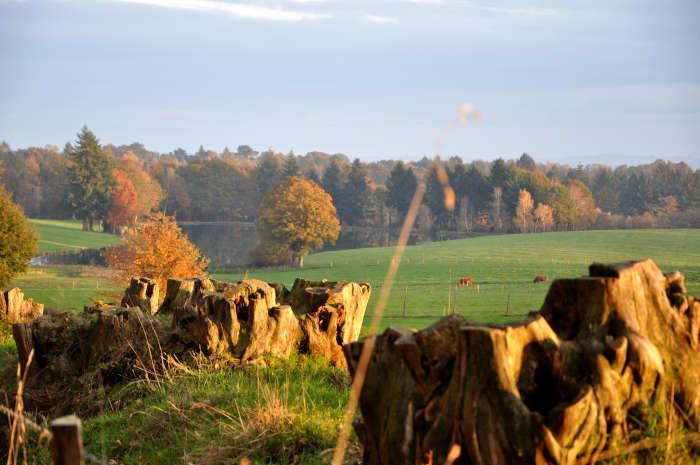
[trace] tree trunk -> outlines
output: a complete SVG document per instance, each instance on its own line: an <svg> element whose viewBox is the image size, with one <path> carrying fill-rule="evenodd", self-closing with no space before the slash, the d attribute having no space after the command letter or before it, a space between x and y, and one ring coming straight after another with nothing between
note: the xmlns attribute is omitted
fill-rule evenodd
<svg viewBox="0 0 700 465"><path fill-rule="evenodd" d="M689 428L697 429L700 419L700 302L686 295L681 274L664 275L651 260L610 266L592 264L588 278L554 280L541 311L530 316L526 321L503 326L476 326L456 316L447 317L431 327L418 332L389 328L376 339L360 398L361 421L355 427L364 446L364 465L405 464L515 464L566 465L595 463L602 450L617 448L644 431L644 421L656 421L649 409L676 410ZM344 346L350 370L355 373L364 341Z"/></svg>
<svg viewBox="0 0 700 465"><path fill-rule="evenodd" d="M82 230L85 231L89 231L89 224L87 216L83 218L82 225Z"/></svg>

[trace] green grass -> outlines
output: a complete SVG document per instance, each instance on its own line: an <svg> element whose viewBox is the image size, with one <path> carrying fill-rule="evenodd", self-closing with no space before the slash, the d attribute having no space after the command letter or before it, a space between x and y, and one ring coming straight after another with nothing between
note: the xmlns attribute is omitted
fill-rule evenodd
<svg viewBox="0 0 700 465"><path fill-rule="evenodd" d="M120 243L120 238L114 235L98 232L90 232L82 231L82 223L78 221L64 220L29 219L30 223L39 233L39 252L50 252L66 250L77 250L85 248L98 248Z"/></svg>
<svg viewBox="0 0 700 465"><path fill-rule="evenodd" d="M301 463L309 465L328 463L348 396L348 375L328 366L324 360L304 357L294 357L288 361L274 360L268 368L251 366L244 369L220 369L205 367L150 388L142 382L128 386L118 394L131 396L124 409L111 409L107 399L104 414L83 420L83 435L86 449L95 455L124 465L181 464L239 464L244 456L256 463L288 464L297 456ZM36 448L30 452L29 464L42 464L47 457L47 450Z"/></svg>
<svg viewBox="0 0 700 465"><path fill-rule="evenodd" d="M123 289L113 280L106 275L105 268L84 266L48 266L44 267L30 267L29 271L23 274L12 283L12 287L20 287L25 295L32 298L37 302L42 303L48 308L53 308L82 310L85 304L90 304L95 298L113 302Z"/></svg>
<svg viewBox="0 0 700 465"><path fill-rule="evenodd" d="M529 311L539 309L550 284L532 284L532 277L537 274L546 274L551 278L585 276L589 264L595 261L611 262L650 257L664 270L679 269L686 277L689 293L700 296L700 230L629 230L566 232L489 236L451 241L428 243L407 248L381 326L398 325L415 328L425 327L443 315L450 308L478 322L505 322L521 318ZM368 248L317 253L307 257L305 269L249 269L247 275L273 282L284 282L289 288L295 278L368 281L374 287L367 315L372 314L393 250L389 248ZM35 267L15 281L14 285L22 288L27 295L49 307L80 309L93 299L114 299L121 289L107 277L94 276L101 269L75 266ZM232 272L211 271L216 278L236 282L244 276L245 270ZM456 283L461 276L475 277L475 286L459 287Z"/></svg>
<svg viewBox="0 0 700 465"><path fill-rule="evenodd" d="M700 295L700 229L672 230L629 230L562 232L535 234L496 235L450 241L428 243L407 247L381 326L395 325L420 328L436 320L450 308L478 322L505 322L521 318L531 310L539 310L550 284L532 284L534 275L547 274L550 279L586 275L588 265L593 262L613 262L652 257L664 271L677 269L684 273L690 294ZM372 314L393 250L389 248L368 248L317 253L307 257L304 269L249 269L247 275L272 282L283 282L289 287L298 276L310 279L369 281L374 288L367 314ZM232 281L241 279L245 272L213 272L216 278ZM478 286L458 287L456 281L463 276L472 276ZM404 315L404 292L406 302Z"/></svg>
<svg viewBox="0 0 700 465"><path fill-rule="evenodd" d="M302 464L329 463L328 451L333 447L348 390L342 375L321 361L298 356L265 368L227 369L205 366L149 389L142 380L115 390L104 402L103 414L84 420L85 448L97 456L126 464L194 463L203 464L239 464L242 456L249 456L257 463L291 463L298 454ZM642 230L638 231L605 231L491 236L408 247L382 326L397 325L418 328L428 325L447 310L448 300L460 313L481 322L497 322L521 318L526 312L540 307L549 284L532 285L533 275L547 273L551 279L584 275L592 261L610 262L651 257L665 270L678 269L685 275L690 294L700 295L700 230ZM307 257L305 270L248 269L249 276L291 285L295 277L369 281L375 287L368 314L372 314L393 249L387 247L318 253ZM79 309L93 298L115 295L120 289L108 279L95 277L98 268L67 266L34 268L15 282L30 296L50 306ZM5 376L11 383L15 357L7 327L0 329L0 366L6 365ZM44 449L33 449L28 464L49 462ZM460 276L473 276L480 287L459 288L455 284ZM243 277L244 271L213 273L217 278L234 281ZM406 293L406 315L403 310L404 288Z"/></svg>

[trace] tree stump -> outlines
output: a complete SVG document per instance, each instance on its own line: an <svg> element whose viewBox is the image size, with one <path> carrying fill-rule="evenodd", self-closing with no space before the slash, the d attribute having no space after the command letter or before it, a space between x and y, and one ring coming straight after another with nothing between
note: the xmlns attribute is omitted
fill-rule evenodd
<svg viewBox="0 0 700 465"><path fill-rule="evenodd" d="M367 283L356 283L343 281L335 282L323 281L317 282L296 278L287 300L294 310L296 314L304 316L301 324L304 332L303 351L324 357L334 365L343 366L347 365L342 350L343 345L356 340L359 336L367 305L371 292L371 286Z"/></svg>
<svg viewBox="0 0 700 465"><path fill-rule="evenodd" d="M0 321L6 321L11 324L28 322L42 315L44 311L44 305L39 303L34 302L32 298L25 298L23 292L18 288L13 288L4 292L0 292Z"/></svg>
<svg viewBox="0 0 700 465"><path fill-rule="evenodd" d="M416 332L390 328L377 338L360 399L361 420L355 427L364 447L364 464L444 464L449 456L459 464L557 464L594 463L601 452L625 443L640 408L653 404L665 408L672 385L677 408L692 428L698 428L700 408L700 358L697 349L700 309L698 302L683 293L682 280L676 273L665 276L651 260L613 265L592 264L588 278L554 280L540 312L519 323L507 325L472 325L458 317L448 317L430 328ZM350 372L355 372L364 340L345 347Z"/></svg>
<svg viewBox="0 0 700 465"><path fill-rule="evenodd" d="M121 302L121 306L126 307L138 307L147 314L153 315L157 313L159 308L160 291L158 283L154 280L142 277L138 278L132 277L130 281L130 285L125 291Z"/></svg>

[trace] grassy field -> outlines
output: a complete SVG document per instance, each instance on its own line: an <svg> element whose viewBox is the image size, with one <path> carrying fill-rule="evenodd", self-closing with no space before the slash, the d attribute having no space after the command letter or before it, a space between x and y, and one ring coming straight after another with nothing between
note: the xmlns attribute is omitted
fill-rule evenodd
<svg viewBox="0 0 700 465"><path fill-rule="evenodd" d="M551 278L585 276L589 264L595 261L611 262L650 257L664 270L679 269L686 277L686 283L691 294L700 295L700 230L614 230L492 236L424 244L407 247L381 326L396 325L418 328L424 327L449 311L455 311L479 322L504 322L520 318L528 312L540 308L549 284L532 284L532 277L538 274L546 274ZM371 315L393 252L393 248L369 248L318 253L308 256L305 269L258 269L231 271L209 270L216 278L231 281L240 280L245 274L272 282L283 282L290 288L295 278L367 281L375 288L367 312ZM33 267L13 283L28 295L50 307L80 309L94 299L114 300L120 288L99 268L72 266ZM457 287L457 280L464 276L474 276L475 286Z"/></svg>
<svg viewBox="0 0 700 465"><path fill-rule="evenodd" d="M86 449L97 456L126 464L193 463L201 464L244 463L243 456L252 458L252 463L317 464L328 463L348 394L346 375L315 359L298 356L288 361L277 361L268 366L223 371L213 363L174 372L159 383L137 381L121 386L104 399L102 414L83 420ZM685 274L690 293L700 295L700 230L644 230L640 231L604 231L494 236L426 244L407 248L382 326L397 325L419 328L429 324L450 308L481 322L513 320L540 306L549 284L532 285L532 276L545 273L552 278L584 275L592 261L612 262L651 256L664 270L679 269ZM15 282L30 296L52 307L79 309L94 298L114 299L120 288L99 268L65 266L34 268ZM368 281L375 287L369 310L371 315L393 250L386 247L318 253L307 258L304 270L248 270L249 276L291 285L295 277L341 279ZM0 376L0 393L10 393L16 356L8 326L0 326ZM47 450L36 446L36 437L30 437L29 464L48 463ZM246 270L213 273L217 278L234 281L243 277ZM458 288L455 283L461 276L473 276L478 287ZM358 458L355 444L352 458Z"/></svg>
<svg viewBox="0 0 700 465"><path fill-rule="evenodd" d="M49 252L65 250L73 250L85 248L97 248L120 243L120 238L114 235L97 232L90 232L82 231L82 224L80 221L60 220L30 219L30 224L39 232L39 248L40 252Z"/></svg>
<svg viewBox="0 0 700 465"><path fill-rule="evenodd" d="M679 269L686 277L686 283L691 294L700 295L700 230L617 230L612 231L590 231L490 236L417 245L407 248L381 326L396 325L419 328L427 325L449 311L455 311L479 322L503 322L520 318L529 311L539 309L547 292L548 284L532 284L534 275L546 274L552 279L585 275L591 262L613 262L650 257L664 270ZM247 275L273 282L282 282L290 287L297 275L309 279L341 279L370 282L374 289L367 313L372 314L392 253L393 248L368 248L319 253L308 256L305 269L271 270L267 269L249 270ZM243 278L245 271L212 273L216 278L233 281ZM456 281L463 276L474 276L475 286L458 287Z"/></svg>

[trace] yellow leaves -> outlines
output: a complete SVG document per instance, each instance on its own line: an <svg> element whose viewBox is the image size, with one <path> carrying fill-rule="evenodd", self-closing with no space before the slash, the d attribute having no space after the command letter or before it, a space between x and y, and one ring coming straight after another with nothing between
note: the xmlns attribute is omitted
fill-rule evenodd
<svg viewBox="0 0 700 465"><path fill-rule="evenodd" d="M160 212L147 215L144 222L127 232L123 246L109 249L104 255L106 260L109 265L119 270L124 278L132 276L143 276L158 280L160 285L164 286L168 278L183 278L203 275L209 261L188 239L182 232L173 218Z"/></svg>
<svg viewBox="0 0 700 465"><path fill-rule="evenodd" d="M320 248L324 242L334 243L340 233L340 224L331 196L314 182L298 177L288 177L282 183L271 190L263 200L259 211L258 228L265 248L269 249L290 251L299 258L303 258L311 249Z"/></svg>

